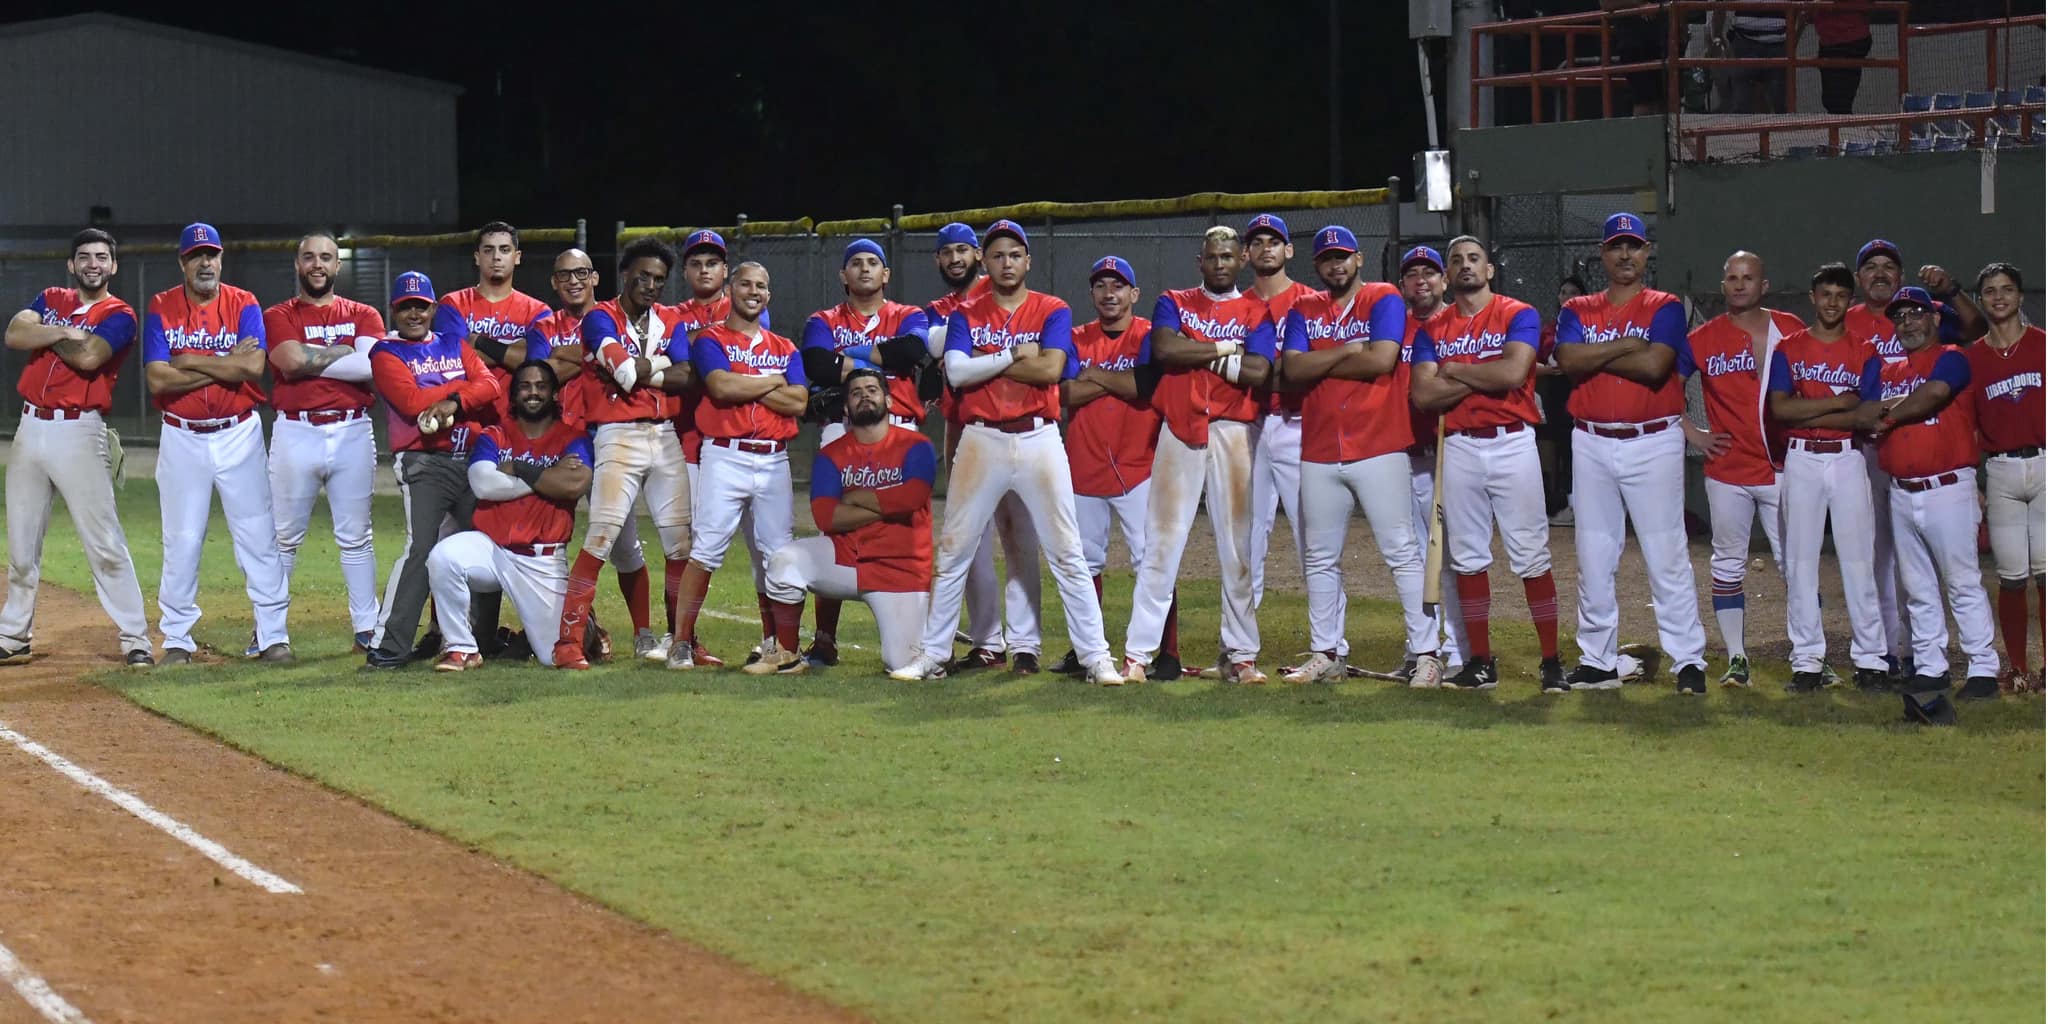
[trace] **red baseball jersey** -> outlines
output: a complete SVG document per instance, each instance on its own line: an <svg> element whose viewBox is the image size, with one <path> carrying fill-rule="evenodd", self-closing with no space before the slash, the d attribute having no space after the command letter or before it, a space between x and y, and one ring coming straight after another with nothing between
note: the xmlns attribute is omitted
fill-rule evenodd
<svg viewBox="0 0 2048 1024"><path fill-rule="evenodd" d="M764 328L752 337L721 324L702 330L690 344L690 360L701 380L716 372L729 372L745 376L782 375L786 384L805 386L809 383L793 342ZM696 426L703 437L786 441L796 436L799 427L796 417L776 412L759 400L729 404L706 394L696 407Z"/></svg>
<svg viewBox="0 0 2048 1024"><path fill-rule="evenodd" d="M1074 410L1066 426L1065 441L1076 495L1114 498L1127 493L1149 478L1162 417L1146 403L1126 400L1107 394ZM1098 319L1075 330L1072 336L1079 371L1091 368L1112 372L1131 372L1136 368L1140 351L1152 327L1148 319L1135 316L1115 337L1106 332Z"/></svg>
<svg viewBox="0 0 2048 1024"><path fill-rule="evenodd" d="M105 415L112 407L112 394L123 361L137 334L137 321L131 306L110 294L89 306L81 306L76 289L54 287L46 289L26 308L45 325L78 327L100 337L109 347L113 355L94 372L82 374L67 364L49 347L32 352L17 379L16 389L27 402L46 409L95 410Z"/></svg>
<svg viewBox="0 0 2048 1024"><path fill-rule="evenodd" d="M194 354L224 357L244 339L254 339L260 348L266 348L262 310L254 296L246 290L223 284L210 302L194 302L182 284L154 295L148 304L144 332L144 362L167 362L174 356ZM212 382L179 394L154 396L153 401L162 412L187 420L207 420L233 417L255 409L265 398L256 380L233 385Z"/></svg>
<svg viewBox="0 0 2048 1024"><path fill-rule="evenodd" d="M1021 305L1014 312L1001 309L992 290L962 305L949 316L945 350L976 356L988 355L1034 342L1043 350L1056 350L1066 354L1061 379L1071 379L1078 371L1072 340L1071 311L1065 302L1046 294L1027 290ZM959 415L962 422L1002 421L1034 416L1056 421L1060 412L1058 385L1032 386L1007 377L1000 376L959 390Z"/></svg>
<svg viewBox="0 0 2048 1024"><path fill-rule="evenodd" d="M502 390L500 382L462 336L431 333L418 343L391 336L376 344L371 353L373 383L388 407L388 440L393 451L423 451L467 454L478 431L492 420ZM459 407L455 425L430 435L421 436L417 424L418 415L444 399L454 399Z"/></svg>
<svg viewBox="0 0 2048 1024"><path fill-rule="evenodd" d="M1723 313L1693 330L1687 340L1694 362L1693 371L1700 374L1709 430L1729 435L1728 447L1720 456L1708 458L1703 469L1708 477L1739 487L1772 484L1783 461L1782 430L1764 408L1764 373L1760 372L1752 336ZM1797 316L1779 311L1765 310L1779 342L1805 328Z"/></svg>
<svg viewBox="0 0 2048 1024"><path fill-rule="evenodd" d="M529 325L525 334L526 358L552 358L555 354L574 350L567 358L573 358L580 362L583 357L580 313L565 308L552 311ZM557 401L561 408L561 418L581 426L586 418L582 409L583 388L573 378L558 387ZM505 396L501 399L499 412L502 421L510 423L511 388L508 382ZM578 379L586 374L578 372Z"/></svg>
<svg viewBox="0 0 2048 1024"><path fill-rule="evenodd" d="M1406 374L1397 362L1395 371L1368 382L1324 377L1304 393L1301 459L1319 463L1340 463L1356 461L1406 449L1414 443ZM1401 344L1408 330L1407 308L1394 284L1371 282L1360 284L1349 299L1340 305L1328 293L1313 293L1292 305L1284 333L1286 351L1308 353L1341 347L1352 342Z"/></svg>
<svg viewBox="0 0 2048 1024"><path fill-rule="evenodd" d="M581 392L575 399L589 426L607 423L673 419L681 404L672 396L640 379L629 393L621 391L611 373L626 360L663 353L673 362L688 361L687 347L670 347L676 335L674 308L656 305L637 323L630 320L616 298L598 303L578 324L585 349L586 369L571 384Z"/></svg>
<svg viewBox="0 0 2048 1024"><path fill-rule="evenodd" d="M1276 350L1284 351L1286 347L1289 313L1297 303L1306 298L1321 294L1317 289L1300 282L1290 282L1288 287L1265 301L1276 333L1275 342ZM1298 391L1261 390L1260 395L1260 410L1262 414L1277 412L1289 415L1300 415L1303 410L1306 393Z"/></svg>
<svg viewBox="0 0 2048 1024"><path fill-rule="evenodd" d="M1503 357L1508 344L1526 345L1533 353L1540 342L1541 319L1533 307L1507 296L1495 295L1474 315L1467 317L1453 304L1447 304L1442 311L1414 334L1411 363L1485 362ZM1503 395L1472 393L1444 412L1446 431L1481 429L1519 423L1535 426L1539 421L1534 395L1535 364L1532 360L1529 374L1517 388Z"/></svg>
<svg viewBox="0 0 2048 1024"><path fill-rule="evenodd" d="M731 302L729 295L720 294L707 302L694 298L672 308L676 318L675 332L687 341L696 333L711 326L724 323L730 314ZM687 462L698 463L703 438L696 425L696 410L702 398L701 383L677 397L679 413L674 420ZM769 325L768 311L764 309L760 321L765 330Z"/></svg>
<svg viewBox="0 0 2048 1024"><path fill-rule="evenodd" d="M1575 419L1598 423L1640 423L1684 414L1685 402L1682 377L1691 372L1684 306L1677 296L1645 287L1623 304L1613 305L1604 291L1575 297L1563 304L1556 325L1556 344L1601 343L1632 336L1676 349L1678 365L1659 387L1651 389L1605 370L1575 384L1567 408Z"/></svg>
<svg viewBox="0 0 2048 1024"><path fill-rule="evenodd" d="M1952 391L1951 399L1932 417L1894 427L1879 439L1879 465L1891 477L1908 479L1934 476L1955 470L1976 467L1979 457L1973 399L1967 392L1971 385L1969 360L1956 345L1933 344L1893 359L1873 355L1865 364L1860 387L1864 400L1879 401L1905 397L1930 380L1942 380Z"/></svg>
<svg viewBox="0 0 2048 1024"><path fill-rule="evenodd" d="M337 295L324 305L307 301L300 295L264 310L264 321L267 344L272 347L291 340L315 348L338 346L353 347L358 338L381 339L386 332L383 317L374 307ZM376 396L369 384L315 376L289 381L273 374L272 405L278 412L355 411L367 410Z"/></svg>
<svg viewBox="0 0 2048 1024"><path fill-rule="evenodd" d="M820 449L815 458L811 478L812 512L820 530L832 536L837 564L854 567L860 591L923 592L931 586L933 551L930 498L936 473L936 451L921 431L890 424L883 438L873 445L863 445L851 431ZM830 533L834 513L847 490L871 490L877 498L884 517L845 533Z"/></svg>
<svg viewBox="0 0 2048 1024"><path fill-rule="evenodd" d="M544 302L515 289L504 298L494 301L486 298L473 285L441 296L435 312L434 329L436 333L459 335L467 340L482 335L509 345L522 338L529 327L551 311Z"/></svg>
<svg viewBox="0 0 2048 1024"><path fill-rule="evenodd" d="M928 325L935 327L948 324L952 313L971 299L987 294L993 287L987 276L978 276L962 294L946 293L925 306ZM958 425L961 421L958 415L958 395L951 386L941 388L940 411L946 422Z"/></svg>
<svg viewBox="0 0 2048 1024"><path fill-rule="evenodd" d="M574 531L577 501L557 502L533 493L508 501L478 500L472 525L502 547L566 544ZM496 425L481 431L468 459L471 465L486 463L494 466L508 459L548 469L573 453L588 466L594 466L594 453L588 434L576 426L561 420L539 437L529 437L517 423Z"/></svg>
<svg viewBox="0 0 2048 1024"><path fill-rule="evenodd" d="M1436 312L1426 319L1418 319L1411 313L1407 316L1402 340L1401 365L1398 376L1404 395L1409 395L1410 429L1415 444L1433 444L1441 413L1423 410L1415 406L1412 400L1412 367L1416 337L1430 330L1440 330L1451 310L1450 304L1438 305Z"/></svg>
<svg viewBox="0 0 2048 1024"><path fill-rule="evenodd" d="M1238 294L1219 299L1201 287L1166 291L1156 301L1153 317L1155 328L1170 328L1195 341L1217 344L1227 341L1239 341L1244 352L1275 360L1277 332L1266 303L1252 296ZM1258 403L1247 385L1234 384L1203 366L1164 369L1153 395L1153 406L1162 413L1166 428L1185 444L1195 448L1207 445L1209 423L1215 420L1250 422L1260 413ZM1151 362L1149 337L1139 362Z"/></svg>
<svg viewBox="0 0 2048 1024"><path fill-rule="evenodd" d="M1786 337L1772 354L1768 390L1801 398L1827 398L1860 391L1863 367L1874 354L1874 347L1868 342L1847 334L1832 342L1820 340L1803 328ZM1851 433L1847 431L1796 426L1785 431L1788 438L1825 441L1850 439Z"/></svg>
<svg viewBox="0 0 2048 1024"><path fill-rule="evenodd" d="M913 306L887 301L873 314L861 314L848 301L813 314L805 322L801 344L805 348L819 348L838 354L852 347L872 345L902 336L928 338L929 323L923 310ZM895 374L882 370L890 379L889 415L916 420L923 418L923 403L919 396L915 374Z"/></svg>
<svg viewBox="0 0 2048 1024"><path fill-rule="evenodd" d="M1896 330L1882 306L1871 306L1865 302L1849 307L1844 318L1844 327L1848 334L1873 346L1877 355L1888 359L1904 356L1904 346L1897 340ZM1938 341L1947 344L1962 344L1960 319L1954 308L1945 303L1936 302Z"/></svg>
<svg viewBox="0 0 2048 1024"><path fill-rule="evenodd" d="M2044 339L2048 339L2040 326L2029 326L2013 346L2001 352L1983 338L1963 350L1970 361L1974 410L1983 450L1994 453L2044 445Z"/></svg>

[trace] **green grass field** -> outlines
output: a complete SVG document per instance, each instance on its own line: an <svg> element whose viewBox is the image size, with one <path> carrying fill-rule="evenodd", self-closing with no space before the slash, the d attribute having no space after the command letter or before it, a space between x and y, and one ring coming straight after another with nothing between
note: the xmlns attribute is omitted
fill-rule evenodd
<svg viewBox="0 0 2048 1024"><path fill-rule="evenodd" d="M1660 687L1547 699L1517 673L1495 695L1408 691L1383 683L1236 689L1203 681L1102 691L1063 678L989 676L910 686L888 682L871 652L853 652L837 672L763 681L733 671L678 674L625 662L580 675L498 665L468 674L360 674L348 648L345 605L323 508L299 564L292 623L300 664L275 670L240 663L104 678L135 701L816 993L887 1020L1484 1021L2040 1020L2043 1002L2043 737L2039 699L1968 707L1957 730L1900 728L1895 699L1785 698L1769 665L1756 691L1685 700ZM242 648L250 616L218 518L206 554L199 638L225 651ZM160 554L154 490L137 480L121 499L152 615ZM1386 605L1353 603L1355 659L1378 666L1398 658L1397 622ZM82 558L60 512L43 578L91 593ZM1304 647L1301 596L1268 596L1268 651ZM1214 656L1215 598L1191 586L1184 614L1192 661ZM717 579L709 606L751 621L753 601L740 556ZM736 662L757 632L749 621L708 620L706 642ZM1502 662L1533 667L1532 636L1508 625ZM866 610L849 605L842 639L873 646ZM1115 637L1128 613L1128 581L1115 581L1106 611ZM608 573L600 615L623 635L623 614ZM1047 658L1067 647L1049 585ZM380 525L400 522L395 499L378 508ZM379 535L387 566L399 538Z"/></svg>

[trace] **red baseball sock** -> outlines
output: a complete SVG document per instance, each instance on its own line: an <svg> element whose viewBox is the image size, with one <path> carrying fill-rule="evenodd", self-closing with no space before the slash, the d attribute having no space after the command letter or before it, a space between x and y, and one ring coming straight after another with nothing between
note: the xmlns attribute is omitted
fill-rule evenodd
<svg viewBox="0 0 2048 1024"><path fill-rule="evenodd" d="M1471 658L1491 657L1489 629L1490 601L1490 584L1487 572L1456 574L1456 588L1466 633L1466 638Z"/></svg>
<svg viewBox="0 0 2048 1024"><path fill-rule="evenodd" d="M676 628L675 639L680 642L694 641L696 634L696 623L707 593L711 575L709 571L693 561L686 561L679 582Z"/></svg>
<svg viewBox="0 0 2048 1024"><path fill-rule="evenodd" d="M1539 576L1524 579L1523 584L1530 613L1538 635L1543 659L1558 657L1558 616L1556 587L1552 573L1546 572ZM1460 600L1464 600L1463 587L1460 586Z"/></svg>
<svg viewBox="0 0 2048 1024"><path fill-rule="evenodd" d="M583 645L586 629L592 617L591 610L598 576L604 564L604 560L587 551L580 552L572 567L565 597L555 650L555 660L557 665L583 658Z"/></svg>
<svg viewBox="0 0 2048 1024"><path fill-rule="evenodd" d="M757 601L761 622L763 639L774 637L778 636L775 603L765 593L757 591Z"/></svg>
<svg viewBox="0 0 2048 1024"><path fill-rule="evenodd" d="M1161 651L1179 659L1178 636L1178 607L1176 590L1171 599L1162 630Z"/></svg>
<svg viewBox="0 0 2048 1024"><path fill-rule="evenodd" d="M785 604L769 601L768 606L773 620L774 634L778 647L785 652L796 652L799 648L799 628L803 606L801 601L793 604Z"/></svg>
<svg viewBox="0 0 2048 1024"><path fill-rule="evenodd" d="M2009 666L2015 670L2024 671L2027 665L2027 646L2028 622L2026 593L2024 588L2007 589L2001 586L1998 591L1997 606L1997 616L2007 653Z"/></svg>
<svg viewBox="0 0 2048 1024"><path fill-rule="evenodd" d="M649 575L644 565L641 569L629 572L621 571L617 573L620 592L626 603L632 623L636 631L651 628Z"/></svg>
<svg viewBox="0 0 2048 1024"><path fill-rule="evenodd" d="M817 634L836 638L842 604L840 600L821 597L817 597L815 605L814 621Z"/></svg>
<svg viewBox="0 0 2048 1024"><path fill-rule="evenodd" d="M687 559L671 558L666 561L664 569L664 598L666 619L671 637L677 640L688 640L689 638L676 632L679 591L680 584L687 564Z"/></svg>

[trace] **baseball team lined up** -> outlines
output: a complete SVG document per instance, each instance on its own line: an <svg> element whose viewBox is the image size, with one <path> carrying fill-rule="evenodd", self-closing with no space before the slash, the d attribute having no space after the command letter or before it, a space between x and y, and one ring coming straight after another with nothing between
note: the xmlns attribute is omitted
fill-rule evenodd
<svg viewBox="0 0 2048 1024"><path fill-rule="evenodd" d="M398 275L384 313L334 293L341 253L333 235L309 233L295 251L297 295L270 307L224 281L224 243L210 224L190 224L178 245L183 282L150 298L142 317L111 292L119 243L97 228L73 239L66 286L46 289L8 323L5 344L31 354L17 386L25 403L6 478L10 587L0 619L0 663L27 660L51 497L64 497L129 665L158 663L110 481L106 412L133 346L164 424L157 468L164 555L158 598L164 664L193 660L200 554L217 491L255 618L246 657L287 663L293 567L321 492L330 505L355 642L370 669L476 670L488 656L581 670L613 653L591 610L602 567L612 564L631 623L634 655L679 671L725 664L696 638L708 585L737 537L749 548L762 636L741 670L785 675L837 664L840 605L858 599L874 610L884 668L906 682L996 667L1039 672L1039 560L1051 569L1072 645L1056 669L1108 686L1182 677L1176 585L1197 512L1206 508L1220 567L1219 679L1259 684L1266 538L1284 506L1302 558L1311 651L1285 682L1335 681L1349 672L1342 554L1354 509L1362 510L1400 603L1408 686L1490 690L1503 678L1488 635L1494 534L1526 592L1544 693L1612 689L1656 671L1620 643L1615 579L1631 527L1647 565L1661 651L1682 694L1706 693L1707 645L1684 523L1686 445L1704 452L1712 533L1712 608L1728 658L1721 685L1749 686L1743 602L1752 524L1761 522L1786 592L1793 692L1837 685L1820 619L1819 554L1830 523L1847 606L1853 685L1901 696L1907 722L1953 723L1955 702L2040 686L2026 659L2028 582L2043 592L2044 333L2021 315L2021 270L1993 262L1968 287L1937 265L1908 278L1900 248L1880 238L1810 275L1814 323L1767 308L1764 258L1737 251L1724 264L1724 313L1689 331L1682 300L1646 284L1651 244L1638 216L1607 217L1599 252L1608 287L1567 300L1551 326L1528 304L1496 292L1489 248L1469 235L1403 253L1394 282L1366 281L1354 233L1334 224L1308 235L1317 288L1288 277L1295 237L1277 214L1207 230L1194 253L1198 285L1161 291L1144 317L1134 268L1112 253L1091 265L1092 322L1030 284L1031 238L1015 221L941 228L933 259L947 292L923 308L889 300L887 250L865 238L844 247L841 303L810 315L795 338L773 332L768 269L729 258L715 231L621 247L614 299L597 300L604 273L578 248L554 258L555 308L513 288L519 232L499 221L479 229L476 285L441 295L422 272ZM1545 371L1570 377L1579 663L1564 667L1538 448L1535 380ZM404 541L379 594L370 515L380 398L406 518ZM1112 650L1100 599L1113 520L1137 575L1120 661ZM789 446L809 424L819 431L809 499L819 536L796 540ZM644 506L662 546L665 618L657 631L636 514ZM2001 667L1976 547L1980 516L1988 516L2006 661ZM934 403L944 413L947 502L935 530L932 498L942 454L918 427ZM1687 419L1684 382L1699 377L1707 421ZM1948 659L1950 618L1964 661L1960 691ZM799 638L805 602L815 602L811 646ZM498 626L508 594L524 630ZM660 301L679 273L691 298ZM588 499L586 525L572 562L578 506Z"/></svg>

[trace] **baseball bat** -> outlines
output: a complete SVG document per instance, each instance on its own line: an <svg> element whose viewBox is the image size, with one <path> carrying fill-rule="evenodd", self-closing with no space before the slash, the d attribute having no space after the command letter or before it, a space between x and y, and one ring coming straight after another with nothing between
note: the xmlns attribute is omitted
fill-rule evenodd
<svg viewBox="0 0 2048 1024"><path fill-rule="evenodd" d="M1444 537L1445 523L1443 509L1445 417L1439 416L1436 435L1435 465L1425 564L1424 613L1432 616L1437 615L1441 602Z"/></svg>

